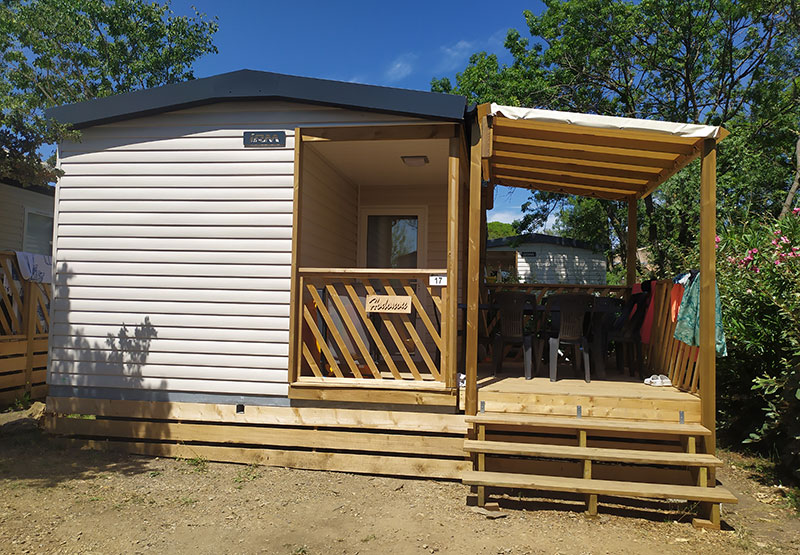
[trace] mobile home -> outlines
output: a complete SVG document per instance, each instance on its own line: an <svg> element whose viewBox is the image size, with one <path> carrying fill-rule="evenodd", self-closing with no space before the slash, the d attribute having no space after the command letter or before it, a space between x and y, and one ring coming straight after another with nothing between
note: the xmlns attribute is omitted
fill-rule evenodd
<svg viewBox="0 0 800 555"><path fill-rule="evenodd" d="M109 443L136 453L381 474L459 479L473 485L481 504L496 486L584 494L589 512L597 512L598 495L701 500L699 525L719 526L719 503L736 499L715 481L713 316L715 147L727 132L719 128L483 105L471 108L463 97L249 71L238 72L51 109L49 115L82 131L81 141L59 144L60 179L56 191L54 296L50 330L48 424L53 432L99 445ZM651 388L637 381L524 380L517 371L491 376L478 359L478 342L489 332L484 294L485 213L497 184L629 201L629 230L635 238L637 201L697 157L702 157L701 340L699 347L678 345L669 334L664 286L653 297L658 338L647 349L650 368L675 376L676 387ZM627 286L541 286L534 294L580 289L598 295L628 296L636 275L632 269ZM65 418L74 413L94 415L94 419Z"/></svg>

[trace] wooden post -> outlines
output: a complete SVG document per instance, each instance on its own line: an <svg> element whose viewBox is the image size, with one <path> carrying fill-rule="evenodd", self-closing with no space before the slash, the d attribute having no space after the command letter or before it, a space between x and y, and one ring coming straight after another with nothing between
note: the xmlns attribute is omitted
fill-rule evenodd
<svg viewBox="0 0 800 555"><path fill-rule="evenodd" d="M465 332L466 336L465 363L466 383L465 411L467 415L477 415L478 401L477 381L478 345L478 324L479 290L482 276L480 274L480 231L481 189L482 185L481 174L481 160L482 148L480 131L478 121L473 121L471 133L469 193L468 214L467 283L466 302L467 307Z"/></svg>
<svg viewBox="0 0 800 555"><path fill-rule="evenodd" d="M37 303L34 297L35 291L38 287L36 284L29 280L24 282L24 296L23 300L24 322L24 331L26 339L26 347L25 382L25 392L30 394L32 390L32 375L34 343L34 336L36 331Z"/></svg>
<svg viewBox="0 0 800 555"><path fill-rule="evenodd" d="M716 258L716 140L707 138L703 144L701 174L700 201L700 274L699 353L698 368L700 384L701 412L701 423L712 433L704 439L704 453L715 454L716 440L716 345L715 332L716 290L715 284ZM700 503L700 513L702 518L692 522L697 526L720 528L720 507L718 503ZM707 484L711 487L715 486L715 472L712 466L708 469Z"/></svg>
<svg viewBox="0 0 800 555"><path fill-rule="evenodd" d="M485 490L485 486L477 486L477 502L478 506L482 507L486 505ZM477 470L483 473L486 469L485 464L485 453L479 452L477 455ZM486 426L482 423L477 423L477 436L479 441L485 441L486 437L486 432L485 434Z"/></svg>
<svg viewBox="0 0 800 555"><path fill-rule="evenodd" d="M631 288L636 281L637 251L637 227L638 223L637 219L638 199L632 196L628 201L628 219L627 242L626 268L627 272L626 277L626 285Z"/></svg>
<svg viewBox="0 0 800 555"><path fill-rule="evenodd" d="M300 229L301 202L302 150L303 146L301 130L298 126L295 130L294 165L294 179L291 266L290 301L290 329L288 379L290 384L298 380L299 374L300 362L302 358L302 310L301 306L303 295L299 278L300 244L301 240Z"/></svg>
<svg viewBox="0 0 800 555"><path fill-rule="evenodd" d="M445 329L446 335L442 337L443 350L442 355L442 370L447 388L457 386L456 380L458 353L458 320L459 248L459 207L461 202L460 189L460 148L461 138L458 134L449 140L448 184L447 207L448 211L447 244L447 287L450 293L446 295L444 321L446 325Z"/></svg>

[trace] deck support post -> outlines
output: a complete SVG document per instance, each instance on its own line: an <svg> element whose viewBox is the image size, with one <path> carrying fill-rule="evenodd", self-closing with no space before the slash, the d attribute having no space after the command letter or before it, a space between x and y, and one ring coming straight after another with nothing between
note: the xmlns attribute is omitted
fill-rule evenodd
<svg viewBox="0 0 800 555"><path fill-rule="evenodd" d="M302 358L302 299L304 294L300 280L299 271L301 237L300 232L301 197L302 157L303 146L301 129L299 127L294 130L295 134L294 163L293 167L294 175L291 266L290 299L290 328L288 367L288 383L293 383L299 378Z"/></svg>
<svg viewBox="0 0 800 555"><path fill-rule="evenodd" d="M480 507L484 507L486 503L485 486L477 486L477 505ZM486 441L486 425L481 423L477 424L477 439L480 441ZM482 452L477 455L477 470L481 472L485 471L485 454Z"/></svg>
<svg viewBox="0 0 800 555"><path fill-rule="evenodd" d="M715 275L716 271L716 140L707 138L703 144L701 174L700 201L700 263L699 364L699 389L701 401L701 423L712 433L704 438L703 447L705 453L715 455L716 441L716 373L715 369L716 349L715 319L716 303ZM693 521L694 526L720 529L720 507L718 503L701 503L699 508L700 518ZM705 478L708 486L714 487L716 483L714 468L709 468ZM704 478L701 471L699 481Z"/></svg>
<svg viewBox="0 0 800 555"><path fill-rule="evenodd" d="M628 201L628 215L627 238L626 271L626 285L631 288L636 281L637 255L638 198L632 196Z"/></svg>
<svg viewBox="0 0 800 555"><path fill-rule="evenodd" d="M465 361L466 385L465 411L467 415L476 415L478 406L477 375L478 351L478 325L479 291L482 277L480 273L480 257L481 189L482 185L481 170L482 141L478 121L473 121L470 140L470 171L468 203L467 283L466 300L466 326L465 330L466 338Z"/></svg>
<svg viewBox="0 0 800 555"><path fill-rule="evenodd" d="M460 162L461 138L458 134L449 140L448 184L447 201L447 270L448 280L447 284L448 294L444 303L445 311L442 320L445 324L442 340L443 347L442 358L442 373L447 387L457 387L458 345L458 299L459 269L459 208L461 203L460 186Z"/></svg>
<svg viewBox="0 0 800 555"><path fill-rule="evenodd" d="M587 506L586 515L592 517L597 516L597 508L598 498L597 494L587 494L585 497ZM582 475L583 479L588 480L592 479L592 460L587 458L583 460L583 466ZM582 448L587 448L587 434L586 430L578 430L578 446Z"/></svg>

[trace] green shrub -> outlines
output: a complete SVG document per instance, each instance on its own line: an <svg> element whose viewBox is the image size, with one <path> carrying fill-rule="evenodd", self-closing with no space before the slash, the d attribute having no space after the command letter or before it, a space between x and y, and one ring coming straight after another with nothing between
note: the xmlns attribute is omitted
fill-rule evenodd
<svg viewBox="0 0 800 555"><path fill-rule="evenodd" d="M732 444L745 443L765 455L776 457L785 472L800 480L800 207L778 221L773 218L750 222L741 227L725 229L718 241L718 277L729 356L718 360L718 386L720 438Z"/></svg>

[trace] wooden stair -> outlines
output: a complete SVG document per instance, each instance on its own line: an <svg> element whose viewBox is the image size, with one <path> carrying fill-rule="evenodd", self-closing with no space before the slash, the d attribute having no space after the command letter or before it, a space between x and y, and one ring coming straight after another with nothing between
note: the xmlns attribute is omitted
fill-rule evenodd
<svg viewBox="0 0 800 555"><path fill-rule="evenodd" d="M694 525L719 528L719 503L737 503L736 497L713 479L715 469L724 463L712 454L697 453L697 441L711 435L708 429L696 423L648 422L630 420L499 413L483 413L465 418L474 429L474 438L464 441L464 451L474 455L474 470L463 474L462 482L477 487L479 506L486 503L486 487L568 492L587 495L587 514L596 515L598 495L659 499L677 499L695 501L717 509L708 511L708 520L695 519ZM538 460L550 459L582 462L582 476L556 476L539 473L487 471L487 457L525 458L531 465ZM674 440L679 439L684 448L683 452L641 449L638 444L615 447L588 447L587 442L590 434L602 437L603 433L625 433L636 440L638 434L647 438L656 436ZM625 467L649 465L690 469L693 485L657 482L657 477L646 482L625 480ZM592 466L594 462L616 465L620 465L622 480L592 478ZM571 431L576 434L576 445L551 444L540 435L524 434L525 431L547 432L561 434ZM487 434L494 426L504 430L517 428L520 441L492 440ZM684 471L682 481L689 477ZM658 476L658 468L653 475Z"/></svg>

